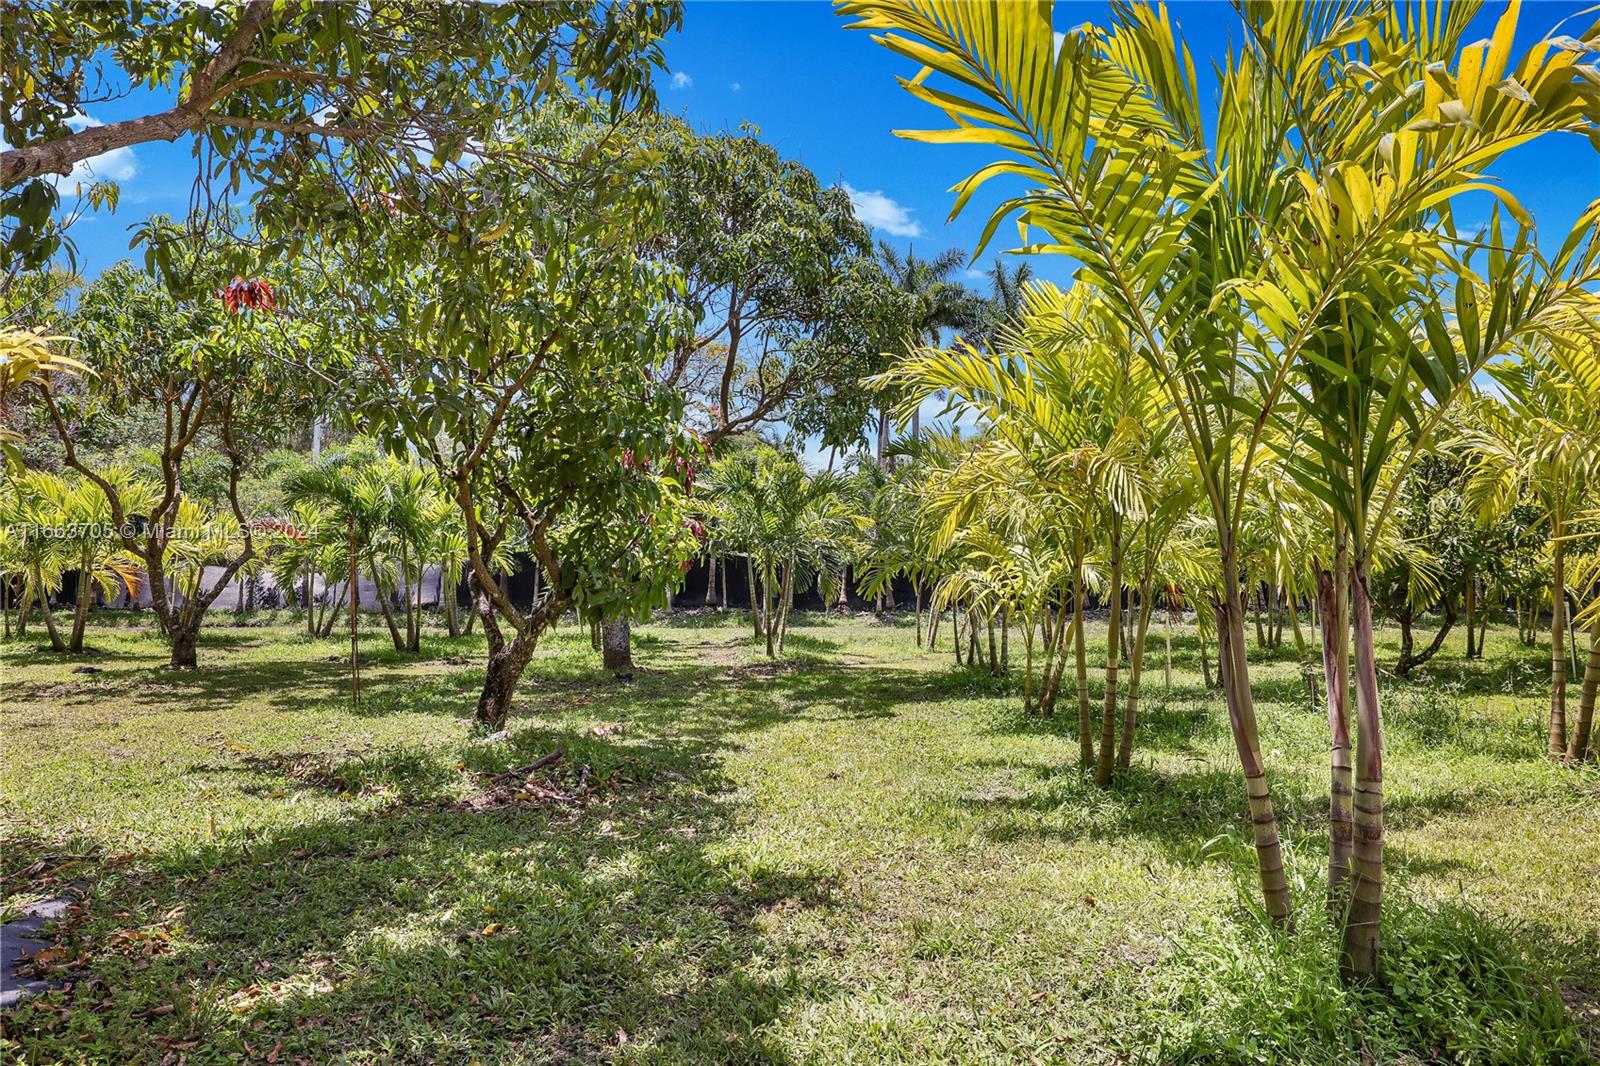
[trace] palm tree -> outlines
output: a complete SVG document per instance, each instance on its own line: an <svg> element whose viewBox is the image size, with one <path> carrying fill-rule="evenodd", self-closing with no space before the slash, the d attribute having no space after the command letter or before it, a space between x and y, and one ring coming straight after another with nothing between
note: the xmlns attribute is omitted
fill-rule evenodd
<svg viewBox="0 0 1600 1066"><path fill-rule="evenodd" d="M319 506L327 529L325 548L330 548L347 527L353 528L359 569L370 575L376 587L378 605L396 651L415 653L420 650L422 575L424 567L437 555L431 546L434 535L433 519L443 512L435 475L416 464L386 457L370 462L359 455L294 471L285 481L285 490L293 499ZM402 634L390 602L397 594L403 596L405 630ZM346 590L346 596L356 595L356 590Z"/></svg>
<svg viewBox="0 0 1600 1066"><path fill-rule="evenodd" d="M1024 311L1027 287L1034 275L1033 266L1024 260L1008 268L1004 259L996 258L986 274L990 292L980 308L979 320L969 339L978 347L992 349L999 344L1005 330L1018 322Z"/></svg>
<svg viewBox="0 0 1600 1066"><path fill-rule="evenodd" d="M958 249L948 249L929 259L921 258L910 248L903 254L887 242L879 241L879 257L892 286L910 298L912 308L905 348L908 352L924 345L938 347L945 330L973 329L981 325L984 311L982 298L954 278L955 272L966 264L966 256ZM879 423L879 460L887 467L894 462L888 454L889 423L886 413ZM909 414L913 438L920 436L920 412L914 408Z"/></svg>
<svg viewBox="0 0 1600 1066"><path fill-rule="evenodd" d="M1368 20L1331 3L1238 6L1247 41L1217 73L1219 122L1204 121L1192 58L1164 8L1117 7L1111 28L1057 37L1048 5L975 3L929 8L912 0L847 0L839 10L924 70L906 89L945 112L956 129L906 135L921 140L988 145L1003 156L956 186L958 212L991 176L1021 176L1028 187L998 204L984 230L984 243L1008 218L1081 264L1079 279L1099 290L1113 325L1156 378L1192 456L1215 527L1220 571L1214 591L1225 698L1246 784L1264 901L1273 920L1287 922L1291 903L1249 681L1238 540L1242 515L1272 424L1303 410L1309 428L1295 476L1334 510L1349 536L1358 718L1356 875L1343 949L1348 972L1361 977L1377 970L1382 876L1382 725L1371 653L1369 537L1385 523L1389 502L1374 503L1377 477L1395 460L1394 486L1474 373L1534 321L1577 298L1594 262L1579 228L1547 270L1536 269L1530 242L1496 240L1482 279L1452 256L1449 202L1458 193L1489 187L1518 219L1527 213L1481 175L1500 153L1549 131L1594 128L1578 90L1580 55L1538 47L1508 66L1518 15L1513 5L1487 41L1458 58L1472 10L1458 4L1431 21L1380 8ZM1381 74L1362 61L1377 51L1385 56Z"/></svg>
<svg viewBox="0 0 1600 1066"><path fill-rule="evenodd" d="M808 475L795 457L762 445L716 460L701 483L703 513L719 521L719 536L732 549L746 556L749 569L753 626L757 639L764 638L769 658L782 652L794 597L825 572L838 572L843 566L847 531L856 521L845 505L844 479L828 473Z"/></svg>
<svg viewBox="0 0 1600 1066"><path fill-rule="evenodd" d="M910 355L878 380L900 392L906 409L932 395L948 393L950 408L992 428L997 444L1033 467L1033 479L1072 529L1073 638L1079 661L1080 754L1096 761L1098 782L1109 785L1114 767L1119 718L1120 618L1126 553L1131 529L1147 518L1148 478L1164 445L1170 420L1161 415L1162 400L1152 373L1105 325L1104 308L1088 289L1064 293L1050 284L1031 286L1018 328L1008 331L998 352L982 352L964 343L949 351L923 349ZM1087 680L1083 666L1084 567L1097 530L1104 531L1110 614L1100 749L1096 759L1088 721ZM987 497L964 486L952 502L946 525L959 525Z"/></svg>
<svg viewBox="0 0 1600 1066"><path fill-rule="evenodd" d="M1551 698L1548 722L1548 752L1552 758L1579 757L1576 732L1569 738L1567 727L1568 656L1566 642L1569 588L1566 563L1575 521L1600 489L1600 392L1600 359L1591 348L1539 342L1489 369L1501 389L1503 400L1480 404L1466 495L1485 520L1503 517L1522 499L1530 499L1538 505L1539 521L1549 528L1551 631Z"/></svg>

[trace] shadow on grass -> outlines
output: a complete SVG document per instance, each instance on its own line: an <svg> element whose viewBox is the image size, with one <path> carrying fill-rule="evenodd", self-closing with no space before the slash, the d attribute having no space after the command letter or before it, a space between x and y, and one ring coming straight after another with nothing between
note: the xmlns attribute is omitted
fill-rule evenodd
<svg viewBox="0 0 1600 1066"><path fill-rule="evenodd" d="M334 761L316 772L353 794L378 786L388 805L352 803L350 813L267 833L238 832L94 870L101 883L69 949L87 952L92 978L14 1015L9 1029L29 1055L62 1055L86 1033L124 1060L199 1046L211 1054L327 1061L350 1053L399 1061L597 1060L639 1047L677 1061L780 1062L787 1058L763 1030L795 1001L827 995L827 980L787 962L761 932L761 916L771 908L827 910L835 905L833 883L810 870L731 864L718 849L733 823L730 789L703 745L689 741L624 745L586 733L532 728L490 748L467 746L352 766ZM502 771L558 749L565 750L563 794L478 813L446 803L444 784L465 770ZM305 774L294 766L258 764L237 772L306 786ZM384 789L400 779L408 784L403 802Z"/></svg>

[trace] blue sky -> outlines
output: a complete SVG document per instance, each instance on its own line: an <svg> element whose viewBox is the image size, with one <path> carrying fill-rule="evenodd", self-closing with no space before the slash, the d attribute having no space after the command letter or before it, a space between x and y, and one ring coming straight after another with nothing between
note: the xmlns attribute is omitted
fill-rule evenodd
<svg viewBox="0 0 1600 1066"><path fill-rule="evenodd" d="M939 128L942 115L900 89L895 76L912 76L915 66L877 45L865 31L848 32L827 2L809 0L687 0L683 28L666 42L667 71L658 78L660 106L706 132L736 129L749 121L782 153L809 166L824 182L848 185L861 215L880 237L928 256L950 246L971 253L1001 186L976 196L960 219L947 224L951 186L994 157L983 148L926 145L894 137L896 128ZM122 183L121 209L82 219L72 232L80 250L79 269L89 277L128 254L129 228L152 213L182 214L188 206L197 169L189 142L144 144L94 161L96 172ZM1557 244L1585 205L1600 194L1600 156L1583 137L1547 137L1502 159L1493 171L1532 213L1547 245ZM1173 14L1190 43L1209 99L1209 64L1239 42L1237 16L1222 3L1194 0L1172 4ZM1563 1L1525 4L1517 44L1519 53L1587 4ZM86 121L114 121L166 106L161 98L138 92L95 108ZM1057 29L1107 20L1107 4L1063 1L1056 6ZM1015 240L1015 229L1004 226L982 262L970 264L968 282L982 288L981 270ZM1034 259L1036 276L1068 284L1073 264L1059 256ZM1488 217L1489 197L1457 204L1458 226L1469 230ZM1467 40L1488 36L1504 5L1489 3ZM939 403L930 399L922 410L925 424L934 421ZM825 461L812 444L804 457L814 465Z"/></svg>
<svg viewBox="0 0 1600 1066"><path fill-rule="evenodd" d="M758 125L766 139L829 182L843 182L857 191L858 211L884 237L929 253L951 246L972 250L996 197L979 195L954 224L945 221L951 202L949 187L995 156L985 149L920 144L893 136L896 128L937 128L948 125L937 111L906 94L894 78L914 75L916 67L873 42L868 32L842 30L844 23L826 3L777 0L770 2L717 2L689 0L683 29L666 48L671 75L661 80L661 107L683 115L703 130L733 129L746 120ZM1582 137L1547 138L1497 164L1496 170L1534 216L1547 240L1564 235L1583 206L1600 194L1600 156ZM1197 0L1171 5L1205 79L1208 62L1238 43L1236 16L1223 4ZM1525 5L1519 28L1518 49L1536 42L1557 23L1583 9L1586 3L1534 3ZM1108 19L1104 3L1057 3L1055 21L1058 29ZM1488 36L1504 5L1490 3L1467 40ZM1488 200L1458 208L1458 225L1487 218ZM1035 271L1054 280L1068 281L1066 264L1035 260ZM985 259L990 261L1015 231L1004 227Z"/></svg>
<svg viewBox="0 0 1600 1066"><path fill-rule="evenodd" d="M659 80L661 106L706 131L731 130L750 121L785 154L806 164L825 181L845 183L855 191L859 212L885 238L927 254L952 246L972 250L994 197L975 199L961 219L948 225L949 186L992 158L984 149L919 144L894 137L894 128L939 127L942 116L900 89L894 76L914 74L913 66L874 43L866 32L847 32L827 2L688 0L683 27L665 45L669 69ZM118 212L81 220L73 235L81 248L80 269L90 276L128 254L129 227L153 212L183 213L188 203L197 167L188 143L141 145L95 161L100 174L120 179L124 195ZM1533 214L1548 242L1565 233L1582 206L1600 194L1600 156L1580 137L1547 138L1504 159L1495 170ZM1197 0L1172 6L1202 69L1237 39L1237 22L1230 8ZM1584 2L1526 4L1519 34L1519 50L1585 6ZM88 121L110 121L139 114L158 104L144 92L94 108ZM1107 18L1103 3L1060 3L1055 13L1058 29ZM1068 263L1036 262L1040 276L1067 282ZM1490 3L1470 39L1487 35L1503 6ZM1471 223L1474 204L1458 208L1458 220ZM1003 248L1008 228L986 258ZM1476 208L1486 216L1487 200Z"/></svg>

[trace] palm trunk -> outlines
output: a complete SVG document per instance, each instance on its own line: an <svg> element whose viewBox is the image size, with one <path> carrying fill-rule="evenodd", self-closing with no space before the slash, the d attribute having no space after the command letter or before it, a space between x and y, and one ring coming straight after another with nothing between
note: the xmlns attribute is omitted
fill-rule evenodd
<svg viewBox="0 0 1600 1066"><path fill-rule="evenodd" d="M784 649L787 627L792 606L794 561L791 559L784 567L781 581L777 641L777 649L780 654Z"/></svg>
<svg viewBox="0 0 1600 1066"><path fill-rule="evenodd" d="M707 563L708 568L707 581L707 589L705 597L704 606L711 609L717 605L717 562L715 553L709 553Z"/></svg>
<svg viewBox="0 0 1600 1066"><path fill-rule="evenodd" d="M1589 624L1589 644L1587 660L1583 678L1577 720L1570 740L1567 754L1569 759L1575 761L1586 761L1589 756L1589 747L1597 699L1597 691L1600 687L1600 619Z"/></svg>
<svg viewBox="0 0 1600 1066"><path fill-rule="evenodd" d="M1096 780L1101 787L1108 786L1111 782L1116 752L1117 713L1119 704L1118 682L1121 623L1123 561L1122 556L1122 520L1114 518L1111 540L1111 556L1108 633L1105 674L1105 688Z"/></svg>
<svg viewBox="0 0 1600 1066"><path fill-rule="evenodd" d="M1062 605L1049 635L1045 640L1045 663L1040 676L1040 694L1038 705L1041 715L1045 717L1053 717L1055 704L1067 662L1066 642L1069 631L1066 612L1065 590L1063 590ZM1046 624L1042 618L1041 630Z"/></svg>
<svg viewBox="0 0 1600 1066"><path fill-rule="evenodd" d="M989 612L986 617L989 668L991 675L998 674L999 670L998 654L996 634L995 617L994 612Z"/></svg>
<svg viewBox="0 0 1600 1066"><path fill-rule="evenodd" d="M374 572L375 591L381 613L387 625L395 650L402 653L405 649L404 643L388 601L388 596L383 588L375 569Z"/></svg>
<svg viewBox="0 0 1600 1066"><path fill-rule="evenodd" d="M747 597L750 605L754 638L760 640L763 635L763 622L760 603L758 599L754 560L747 555Z"/></svg>
<svg viewBox="0 0 1600 1066"><path fill-rule="evenodd" d="M74 654L82 653L83 642L89 610L92 585L88 560L80 571L73 621L69 642L69 651Z"/></svg>
<svg viewBox="0 0 1600 1066"><path fill-rule="evenodd" d="M405 611L405 634L404 647L398 650L417 651L415 632L415 611L413 605L414 588L412 587L409 560L409 548L402 544L401 578L405 583L404 593L402 597Z"/></svg>
<svg viewBox="0 0 1600 1066"><path fill-rule="evenodd" d="M1352 797L1353 768L1348 711L1348 628L1345 622L1345 590L1338 587L1343 569L1328 570L1319 567L1316 574L1319 609L1323 622L1321 629L1327 708L1331 742L1330 809L1330 832L1328 874L1330 909L1340 914L1344 911L1354 838ZM1343 544L1336 553L1336 567L1342 567Z"/></svg>
<svg viewBox="0 0 1600 1066"><path fill-rule="evenodd" d="M1342 967L1347 975L1361 981L1375 977L1380 967L1384 842L1384 803L1382 775L1383 734L1373 642L1367 554L1359 549L1351 586L1354 629L1354 676L1357 716L1357 739L1354 815L1355 835L1349 909L1344 931Z"/></svg>
<svg viewBox="0 0 1600 1066"><path fill-rule="evenodd" d="M1033 694L1034 688L1033 665L1034 625L1032 619L1025 619L1024 652L1025 666L1023 682L1024 692L1024 713L1029 715L1033 710Z"/></svg>
<svg viewBox="0 0 1600 1066"><path fill-rule="evenodd" d="M921 585L920 580L913 579L914 597L914 614L916 622L916 646L921 649L924 645Z"/></svg>
<svg viewBox="0 0 1600 1066"><path fill-rule="evenodd" d="M1078 715L1078 729L1080 745L1080 764L1086 768L1095 764L1095 750L1092 732L1092 721L1089 701L1084 616L1086 605L1086 595L1082 573L1081 555L1074 566L1074 612L1072 626L1072 637L1074 645ZM1064 665L1064 657L1058 668Z"/></svg>
<svg viewBox="0 0 1600 1066"><path fill-rule="evenodd" d="M1245 781L1260 880L1266 912L1275 925L1287 923L1292 915L1281 844L1268 780L1260 750L1258 728L1250 688L1244 626L1244 610L1235 561L1230 546L1225 544L1221 553L1224 596L1216 602L1221 671L1230 724Z"/></svg>
<svg viewBox="0 0 1600 1066"><path fill-rule="evenodd" d="M1001 611L1000 644L1000 664L1002 671L1009 670L1009 639L1010 609L1008 604Z"/></svg>
<svg viewBox="0 0 1600 1066"><path fill-rule="evenodd" d="M1131 752L1140 698L1140 685L1142 673L1142 663L1150 618L1151 600L1147 574L1146 583L1139 592L1137 623L1129 663L1129 678L1127 695L1117 756L1118 768L1127 769L1131 764Z"/></svg>
<svg viewBox="0 0 1600 1066"><path fill-rule="evenodd" d="M1164 612L1164 640L1165 644L1164 667L1164 689L1170 692L1173 681L1173 668L1171 635L1173 614L1170 603L1168 603Z"/></svg>
<svg viewBox="0 0 1600 1066"><path fill-rule="evenodd" d="M457 583L450 580L450 567L441 564L440 581L440 594L448 633L451 638L457 638L461 636L457 599Z"/></svg>
<svg viewBox="0 0 1600 1066"><path fill-rule="evenodd" d="M1564 548L1562 525L1559 519L1553 524L1552 559L1551 668L1552 687L1548 739L1548 752L1552 758L1561 758L1566 754L1567 742L1566 711L1567 651L1564 645L1565 596Z"/></svg>
<svg viewBox="0 0 1600 1066"><path fill-rule="evenodd" d="M766 651L769 658L774 658L776 654L772 609L772 583L774 576L774 567L770 562L763 567L762 584L762 607L761 620L766 642Z"/></svg>
<svg viewBox="0 0 1600 1066"><path fill-rule="evenodd" d="M58 632L50 603L50 597L42 578L42 569L35 563L34 570L34 584L51 644L52 651L65 653L67 649Z"/></svg>
<svg viewBox="0 0 1600 1066"><path fill-rule="evenodd" d="M1466 570L1464 596L1465 619L1467 640L1465 657L1470 660L1477 657L1477 649L1475 645L1476 581L1472 568L1468 566Z"/></svg>

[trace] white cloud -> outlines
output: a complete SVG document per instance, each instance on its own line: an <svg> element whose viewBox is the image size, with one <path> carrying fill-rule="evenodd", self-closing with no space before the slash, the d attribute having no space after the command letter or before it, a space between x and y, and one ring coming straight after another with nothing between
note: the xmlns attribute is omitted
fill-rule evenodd
<svg viewBox="0 0 1600 1066"><path fill-rule="evenodd" d="M74 166L70 174L50 178L58 187L75 184L88 184L98 180L108 180L118 182L128 181L138 173L138 163L132 148L127 146L117 148L81 161ZM76 131L105 124L86 115L77 115L66 120L66 124Z"/></svg>
<svg viewBox="0 0 1600 1066"><path fill-rule="evenodd" d="M742 84L736 81L729 84L730 91L737 93L742 91Z"/></svg>
<svg viewBox="0 0 1600 1066"><path fill-rule="evenodd" d="M883 231L893 236L908 238L922 236L924 231L920 223L913 218L911 210L898 203L879 190L858 190L845 181L839 184L849 196L856 217L869 226Z"/></svg>
<svg viewBox="0 0 1600 1066"><path fill-rule="evenodd" d="M693 83L693 79L688 73L681 71L673 73L670 83L670 88L674 90L682 90L692 87Z"/></svg>

